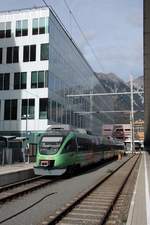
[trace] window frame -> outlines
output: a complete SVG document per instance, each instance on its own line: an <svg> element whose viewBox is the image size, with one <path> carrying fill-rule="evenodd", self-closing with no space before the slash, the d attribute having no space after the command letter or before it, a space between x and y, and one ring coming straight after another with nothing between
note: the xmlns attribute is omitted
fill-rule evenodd
<svg viewBox="0 0 150 225"><path fill-rule="evenodd" d="M3 64L3 48L0 48L0 64Z"/></svg>
<svg viewBox="0 0 150 225"><path fill-rule="evenodd" d="M28 20L26 19L22 20L17 20L16 23L15 36L17 37L28 36Z"/></svg>
<svg viewBox="0 0 150 225"><path fill-rule="evenodd" d="M49 59L49 43L44 43L40 45L40 59L41 61L48 60ZM46 46L45 51L45 53L43 53L44 49L45 45ZM47 47L48 49L46 49Z"/></svg>
<svg viewBox="0 0 150 225"><path fill-rule="evenodd" d="M29 98L31 99L22 99L21 104L21 120L30 119L34 119L35 117L35 99L33 98ZM25 114L28 118L24 117ZM25 103L23 107L23 102ZM24 110L23 108L24 106Z"/></svg>
<svg viewBox="0 0 150 225"><path fill-rule="evenodd" d="M36 61L36 45L24 45L23 48L23 62L29 62Z"/></svg>
<svg viewBox="0 0 150 225"><path fill-rule="evenodd" d="M17 72L15 73L14 74L14 90L25 89L26 89L27 83L27 72ZM21 77L25 76L25 83L22 82L23 78Z"/></svg>
<svg viewBox="0 0 150 225"><path fill-rule="evenodd" d="M48 83L49 71L47 70L42 70L38 71L31 71L31 86L32 90L34 88L46 88L48 87ZM40 85L39 82L40 78L39 80L40 73L42 73L43 71L43 84ZM34 77L35 75L35 78ZM35 83L34 81L35 80Z"/></svg>
<svg viewBox="0 0 150 225"><path fill-rule="evenodd" d="M18 100L16 99L6 99L4 103L4 120L17 120L18 103Z"/></svg>
<svg viewBox="0 0 150 225"><path fill-rule="evenodd" d="M14 63L18 63L19 61L19 46L15 46L11 47L7 47L6 56L6 64Z"/></svg>
<svg viewBox="0 0 150 225"><path fill-rule="evenodd" d="M48 119L48 98L40 98L39 101L39 119ZM42 106L45 106L45 110L41 110ZM43 111L46 115L47 116L43 116L42 113Z"/></svg>
<svg viewBox="0 0 150 225"><path fill-rule="evenodd" d="M0 83L1 87L0 85L0 90L4 90L3 91L11 89L10 88L10 73L0 73Z"/></svg>
<svg viewBox="0 0 150 225"><path fill-rule="evenodd" d="M6 21L8 22L0 22L0 39L7 38L11 38L11 21Z"/></svg>

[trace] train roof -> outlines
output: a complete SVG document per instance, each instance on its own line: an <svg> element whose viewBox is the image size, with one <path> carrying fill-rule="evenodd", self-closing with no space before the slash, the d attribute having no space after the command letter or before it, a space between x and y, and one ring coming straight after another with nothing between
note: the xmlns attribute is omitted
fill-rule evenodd
<svg viewBox="0 0 150 225"><path fill-rule="evenodd" d="M42 135L42 137L47 136L66 136L70 134L74 135L73 134L77 137L86 138L92 139L93 138L106 138L102 136L98 136L89 134L82 132L81 132L78 130L74 130L68 131L70 130L65 130L59 129L61 130L57 130L53 129L55 130L50 130L46 132Z"/></svg>

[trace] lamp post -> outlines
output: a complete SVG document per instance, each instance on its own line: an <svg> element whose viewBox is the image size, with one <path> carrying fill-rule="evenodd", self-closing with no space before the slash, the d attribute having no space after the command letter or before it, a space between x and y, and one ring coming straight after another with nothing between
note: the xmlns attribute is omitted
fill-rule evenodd
<svg viewBox="0 0 150 225"><path fill-rule="evenodd" d="M25 148L27 152L27 163L29 163L29 148L27 139L28 135L28 118L31 116L28 114L24 114L23 116L26 120L26 147Z"/></svg>
<svg viewBox="0 0 150 225"><path fill-rule="evenodd" d="M131 75L130 80L130 84L131 88L130 86L131 90L131 113L130 117L131 125L131 151L133 154L134 148L134 119L133 104L133 80Z"/></svg>

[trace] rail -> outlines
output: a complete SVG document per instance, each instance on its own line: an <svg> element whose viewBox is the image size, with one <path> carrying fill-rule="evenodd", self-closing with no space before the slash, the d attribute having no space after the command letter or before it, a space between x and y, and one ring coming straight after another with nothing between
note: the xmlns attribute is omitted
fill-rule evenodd
<svg viewBox="0 0 150 225"><path fill-rule="evenodd" d="M51 215L45 220L41 223L42 225L67 224L71 225L74 224L92 224L96 224L103 225L106 221L116 201L128 179L140 156L134 155L127 160L118 167L113 171L109 171L111 173L101 178L99 182L91 187L86 191L79 196L75 198L61 209L56 211L54 215Z"/></svg>

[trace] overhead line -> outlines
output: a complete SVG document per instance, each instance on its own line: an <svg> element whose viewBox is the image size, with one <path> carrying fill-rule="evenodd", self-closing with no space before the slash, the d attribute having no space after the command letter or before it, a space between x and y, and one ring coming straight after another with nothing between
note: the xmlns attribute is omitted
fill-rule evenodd
<svg viewBox="0 0 150 225"><path fill-rule="evenodd" d="M86 97L95 96L103 96L118 95L128 95L132 93L130 92L117 92L115 93L96 93L82 94L75 94L67 95L67 97L83 97L88 96ZM137 94L144 93L143 91L138 92L138 91L134 92L133 93L133 94Z"/></svg>

